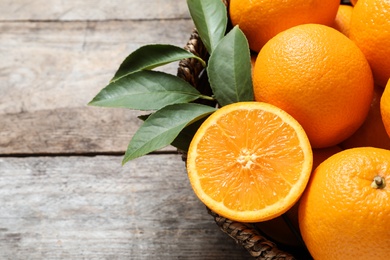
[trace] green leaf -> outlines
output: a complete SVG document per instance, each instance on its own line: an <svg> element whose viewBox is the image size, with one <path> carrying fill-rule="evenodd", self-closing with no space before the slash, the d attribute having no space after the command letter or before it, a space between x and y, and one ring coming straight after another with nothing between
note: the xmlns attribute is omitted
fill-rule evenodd
<svg viewBox="0 0 390 260"><path fill-rule="evenodd" d="M211 87L215 98L221 106L242 101L253 101L254 99L251 72L250 52L248 43L246 38L242 31L236 26L222 39L210 57L207 70Z"/></svg>
<svg viewBox="0 0 390 260"><path fill-rule="evenodd" d="M182 130L186 126L210 114L215 111L215 108L208 106L192 103L188 103L184 104L176 104L167 106L157 111L149 116L134 135L129 144L122 163L124 164L130 160L134 159L147 154L151 152L162 148L172 143Z"/></svg>
<svg viewBox="0 0 390 260"><path fill-rule="evenodd" d="M171 144L173 146L183 151L187 152L191 142L195 134L201 125L207 118L208 117L205 117L200 119L185 127L179 134Z"/></svg>
<svg viewBox="0 0 390 260"><path fill-rule="evenodd" d="M205 62L197 56L182 48L175 46L167 44L154 44L152 45L146 45L141 47L130 54L123 62L120 66L111 82L114 82L125 76L140 70L150 70L157 67L173 62L188 58L194 58L200 60L205 67Z"/></svg>
<svg viewBox="0 0 390 260"><path fill-rule="evenodd" d="M211 54L221 39L222 39L226 32L227 22L227 9L221 0L187 0L187 3L191 17L198 31L199 35L207 50Z"/></svg>
<svg viewBox="0 0 390 260"><path fill-rule="evenodd" d="M199 98L206 98L211 99L211 97L204 96L186 81L178 77L166 73L154 71L138 71L120 79L110 84L99 92L89 104L94 106L111 107L117 107L141 110L156 110L168 105L178 103L185 103L193 101Z"/></svg>

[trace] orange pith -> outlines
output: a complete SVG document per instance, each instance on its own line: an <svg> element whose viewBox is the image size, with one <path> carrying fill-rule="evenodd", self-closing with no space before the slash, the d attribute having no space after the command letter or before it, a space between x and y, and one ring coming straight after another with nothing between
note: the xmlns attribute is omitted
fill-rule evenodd
<svg viewBox="0 0 390 260"><path fill-rule="evenodd" d="M210 208L222 216L235 220L245 222L256 222L266 220L280 215L286 211L297 201L307 182L310 174L312 162L312 156L309 142L302 128L293 118L283 111L269 104L258 102L241 102L223 107L209 117L202 125L193 139L188 152L187 167L192 186L197 196Z"/></svg>

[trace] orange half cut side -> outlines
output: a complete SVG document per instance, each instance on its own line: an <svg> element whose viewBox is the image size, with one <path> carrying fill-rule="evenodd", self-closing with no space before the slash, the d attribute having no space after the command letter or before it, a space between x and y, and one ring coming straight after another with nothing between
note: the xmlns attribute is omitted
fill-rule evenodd
<svg viewBox="0 0 390 260"><path fill-rule="evenodd" d="M187 170L192 187L196 195L205 205L218 214L229 219L242 222L258 222L268 220L281 215L294 205L304 191L310 176L313 159L310 143L301 125L292 117L284 111L272 105L261 102L238 102L221 108L212 114L200 127L194 137L189 148L187 160Z"/></svg>

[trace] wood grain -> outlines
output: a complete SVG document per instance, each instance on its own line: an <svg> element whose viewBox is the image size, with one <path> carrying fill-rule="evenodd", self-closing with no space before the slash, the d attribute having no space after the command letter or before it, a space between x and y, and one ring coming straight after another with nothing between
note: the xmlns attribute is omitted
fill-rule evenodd
<svg viewBox="0 0 390 260"><path fill-rule="evenodd" d="M188 39L193 27L190 21L184 20L174 21L130 21L46 23L21 22L17 23L0 23L0 52L2 56L2 61L0 65L0 113L9 113L28 112L37 110L85 106L99 90L107 84L121 63L131 52L146 44L164 43L184 46ZM167 67L161 69L169 73L176 73L177 63Z"/></svg>
<svg viewBox="0 0 390 260"><path fill-rule="evenodd" d="M168 19L180 19L189 17L186 1L182 0L114 0L107 1L105 0L52 0L48 1L44 0L2 0L0 3L0 21L6 21L27 20L31 21L44 20L60 21L89 20L123 20Z"/></svg>
<svg viewBox="0 0 390 260"><path fill-rule="evenodd" d="M42 110L29 113L25 112L13 114L7 114L2 116L0 127L0 154L15 155L47 155L51 154L55 155L62 154L119 154L125 151L130 140L141 124L141 120L136 117L143 113L122 109L110 109L90 107L86 108L63 108ZM173 151L173 147L165 149Z"/></svg>
<svg viewBox="0 0 390 260"><path fill-rule="evenodd" d="M91 108L86 107L87 103L107 84L124 58L133 51L143 45L155 43L167 43L179 46L184 46L192 29L192 23L186 20L164 21L120 21L98 22L36 23L33 22L0 23L0 53L2 53L2 62L0 66L0 154L63 153L107 153L124 151L130 139L139 125L139 120L135 117L140 114L132 111ZM177 62L159 69L169 73L176 74Z"/></svg>
<svg viewBox="0 0 390 260"><path fill-rule="evenodd" d="M150 155L130 162L123 167L120 164L121 157L111 156L83 157L56 157L0 158L0 259L190 259L249 259L248 253L219 230L205 209L192 192L186 175L184 163L178 155Z"/></svg>
<svg viewBox="0 0 390 260"><path fill-rule="evenodd" d="M167 43L184 47L194 25L190 19L185 0L66 0L16 0L1 0L0 5L0 255L0 260L125 259L251 259L247 251L221 232L207 212L204 206L193 194L185 172L184 164L171 146L162 153L145 156L121 166L122 154L140 124L136 116L144 113L129 110L88 107L87 103L107 84L123 59L131 52L143 45L157 43ZM164 72L176 74L177 63L160 68Z"/></svg>

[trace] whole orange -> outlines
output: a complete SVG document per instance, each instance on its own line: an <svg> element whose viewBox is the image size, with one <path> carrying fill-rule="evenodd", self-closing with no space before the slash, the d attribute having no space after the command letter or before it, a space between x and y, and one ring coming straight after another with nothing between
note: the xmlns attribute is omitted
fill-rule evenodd
<svg viewBox="0 0 390 260"><path fill-rule="evenodd" d="M380 101L380 107L381 117L386 131L389 137L390 137L390 80L389 80L385 88Z"/></svg>
<svg viewBox="0 0 390 260"><path fill-rule="evenodd" d="M332 156L319 165L312 175L309 183L300 201L299 212L299 225L304 242L314 259L330 259L334 260L341 259L368 259L383 260L388 259L390 252L390 185L390 151L378 148L366 147L347 149Z"/></svg>
<svg viewBox="0 0 390 260"><path fill-rule="evenodd" d="M351 135L360 127L367 115L373 95L373 83L372 74L368 63L360 49L349 39L338 31L327 26L316 24L306 24L293 27L280 33L265 44L257 57L253 75L254 92L256 100L270 103L279 107L294 117L303 127L306 132L313 148L321 148L336 145Z"/></svg>
<svg viewBox="0 0 390 260"><path fill-rule="evenodd" d="M338 11L334 22L332 26L334 28L339 31L343 33L344 35L349 36L350 26L350 22L352 15L353 7L349 5L343 5L341 4L338 9Z"/></svg>
<svg viewBox="0 0 390 260"><path fill-rule="evenodd" d="M355 5L351 20L350 29L350 38L355 42L365 55L371 67L375 82L383 88L390 77L390 0L360 0Z"/></svg>
<svg viewBox="0 0 390 260"><path fill-rule="evenodd" d="M351 136L342 142L342 143L339 145L345 149L349 148L370 146L379 148L390 149L390 138L385 129L381 114L380 105L380 101L384 91L384 88L379 86L375 86L374 91L374 96L367 116L364 122L360 128Z"/></svg>
<svg viewBox="0 0 390 260"><path fill-rule="evenodd" d="M248 40L250 48L254 51L258 52L267 41L280 32L297 25L309 23L317 23L331 26L336 15L339 4L339 0L313 0L309 1L305 0L230 0L229 13L231 21L233 25L239 25L240 29L244 32Z"/></svg>

